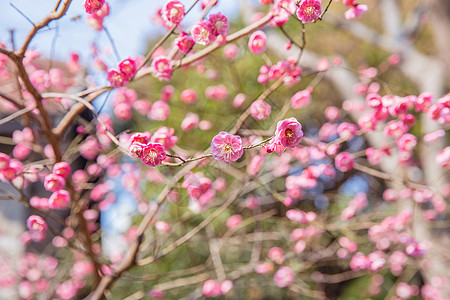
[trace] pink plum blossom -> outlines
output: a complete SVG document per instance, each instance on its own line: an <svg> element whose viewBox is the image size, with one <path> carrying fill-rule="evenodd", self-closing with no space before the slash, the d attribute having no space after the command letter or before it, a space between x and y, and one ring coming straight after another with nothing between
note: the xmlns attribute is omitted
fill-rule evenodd
<svg viewBox="0 0 450 300"><path fill-rule="evenodd" d="M227 219L226 226L230 229L232 229L238 226L242 221L242 216L237 214L231 216Z"/></svg>
<svg viewBox="0 0 450 300"><path fill-rule="evenodd" d="M264 156L262 155L256 155L256 156L252 158L251 162L248 164L247 169L247 173L251 176L255 176L258 174L262 167L264 160Z"/></svg>
<svg viewBox="0 0 450 300"><path fill-rule="evenodd" d="M85 9L86 13L91 14L95 13L99 10L101 9L105 2L105 0L85 0L83 4L83 5Z"/></svg>
<svg viewBox="0 0 450 300"><path fill-rule="evenodd" d="M227 17L222 14L219 12L215 14L211 14L208 19L211 25L211 31L213 35L217 36L222 35L226 35L229 26Z"/></svg>
<svg viewBox="0 0 450 300"><path fill-rule="evenodd" d="M195 43L194 42L193 38L186 33L185 32L181 32L179 35L174 41L175 44L181 52L186 53L191 50Z"/></svg>
<svg viewBox="0 0 450 300"><path fill-rule="evenodd" d="M44 185L44 186L46 190L54 192L60 190L64 187L65 183L64 177L54 174L49 174L45 176Z"/></svg>
<svg viewBox="0 0 450 300"><path fill-rule="evenodd" d="M162 162L166 157L166 155L165 150L163 145L158 143L149 143L149 144L142 146L142 149L138 156L144 164L151 166L156 166L162 163Z"/></svg>
<svg viewBox="0 0 450 300"><path fill-rule="evenodd" d="M148 114L148 118L152 120L159 121L163 121L167 119L169 117L170 113L170 109L169 105L166 102L159 100L155 102L154 102Z"/></svg>
<svg viewBox="0 0 450 300"><path fill-rule="evenodd" d="M340 137L346 140L348 140L352 139L355 135L357 131L357 126L353 124L351 124L347 122L343 122L339 124L337 128L337 132Z"/></svg>
<svg viewBox="0 0 450 300"><path fill-rule="evenodd" d="M291 97L291 102L292 108L296 109L303 108L309 105L311 101L311 95L310 91L306 89L307 90L300 91L295 94Z"/></svg>
<svg viewBox="0 0 450 300"><path fill-rule="evenodd" d="M299 6L296 13L299 20L300 20L305 23L308 23L316 21L320 16L322 12L321 8L321 4L320 1L316 0L302 0L299 4Z"/></svg>
<svg viewBox="0 0 450 300"><path fill-rule="evenodd" d="M195 128L198 124L200 120L198 115L194 113L188 113L183 120L180 127L184 131L189 131Z"/></svg>
<svg viewBox="0 0 450 300"><path fill-rule="evenodd" d="M225 57L230 60L236 58L236 55L237 57L239 51L239 47L235 44L228 44L224 47L223 52Z"/></svg>
<svg viewBox="0 0 450 300"><path fill-rule="evenodd" d="M293 283L295 278L295 274L291 268L286 266L281 266L275 274L274 277L274 281L277 286L281 288L287 287Z"/></svg>
<svg viewBox="0 0 450 300"><path fill-rule="evenodd" d="M47 228L47 224L43 218L37 215L31 215L27 220L27 226L28 230L38 232L44 232Z"/></svg>
<svg viewBox="0 0 450 300"><path fill-rule="evenodd" d="M173 68L171 64L171 62L167 57L163 56L158 56L153 59L151 66L153 75L158 78L163 80L167 80L171 79Z"/></svg>
<svg viewBox="0 0 450 300"><path fill-rule="evenodd" d="M125 75L119 71L114 69L111 69L107 71L107 80L110 82L111 86L116 88L118 87L122 87L128 83L128 81Z"/></svg>
<svg viewBox="0 0 450 300"><path fill-rule="evenodd" d="M181 101L182 101L187 104L191 104L197 101L197 93L192 89L186 89L182 91L180 97Z"/></svg>
<svg viewBox="0 0 450 300"><path fill-rule="evenodd" d="M206 97L209 99L217 101L223 101L227 99L229 94L228 88L226 86L222 85L218 85L216 86L210 86L206 88L205 93Z"/></svg>
<svg viewBox="0 0 450 300"><path fill-rule="evenodd" d="M280 142L283 147L290 148L295 147L302 139L303 135L302 126L295 118L292 117L278 122L277 126L274 140Z"/></svg>
<svg viewBox="0 0 450 300"><path fill-rule="evenodd" d="M71 169L70 165L66 162L57 162L53 167L53 174L58 175L64 178L66 178L70 175L71 171Z"/></svg>
<svg viewBox="0 0 450 300"><path fill-rule="evenodd" d="M266 34L262 31L258 30L260 31L255 31L250 37L248 44L249 49L252 53L257 55L260 54L266 50L267 38Z"/></svg>
<svg viewBox="0 0 450 300"><path fill-rule="evenodd" d="M179 1L173 0L175 1L168 1L163 8L162 7L161 14L162 18L167 26L170 27L175 24L179 24L181 22L185 15L185 8L183 4Z"/></svg>
<svg viewBox="0 0 450 300"><path fill-rule="evenodd" d="M446 168L450 166L450 146L449 146L445 148L436 156L435 160L442 168Z"/></svg>
<svg viewBox="0 0 450 300"><path fill-rule="evenodd" d="M214 280L209 280L205 281L202 288L202 292L204 296L208 298L212 298L220 296L222 293L221 285L217 282Z"/></svg>
<svg viewBox="0 0 450 300"><path fill-rule="evenodd" d="M344 13L345 18L348 19L353 19L358 18L364 13L368 10L368 6L365 4L356 4L353 6Z"/></svg>
<svg viewBox="0 0 450 300"><path fill-rule="evenodd" d="M284 252L282 248L278 247L271 247L273 248L269 249L268 255L269 259L276 263L280 265L283 264L284 260Z"/></svg>
<svg viewBox="0 0 450 300"><path fill-rule="evenodd" d="M68 191L64 190L60 190L56 191L49 197L48 202L48 207L51 209L63 209L67 208L70 201L70 195Z"/></svg>
<svg viewBox="0 0 450 300"><path fill-rule="evenodd" d="M270 114L271 110L271 106L266 102L263 100L256 100L251 104L250 108L250 112L253 117L258 120L263 120L267 118Z"/></svg>
<svg viewBox="0 0 450 300"><path fill-rule="evenodd" d="M210 44L215 41L216 37L213 33L212 23L206 20L200 20L192 26L191 30L191 34L195 43L200 45L207 46Z"/></svg>
<svg viewBox="0 0 450 300"><path fill-rule="evenodd" d="M118 66L119 71L124 75L125 79L129 81L135 74L137 70L137 64L135 59L129 58L120 62Z"/></svg>
<svg viewBox="0 0 450 300"><path fill-rule="evenodd" d="M156 143L162 144L163 145L165 150L168 150L172 148L178 140L178 136L175 136L175 132L173 128L169 128L164 126L160 128L156 131L155 131L151 139L151 142Z"/></svg>
<svg viewBox="0 0 450 300"><path fill-rule="evenodd" d="M341 152L343 153L339 153L335 158L335 162L336 168L342 172L346 172L352 170L353 168L354 163L354 159L353 155L347 152Z"/></svg>
<svg viewBox="0 0 450 300"><path fill-rule="evenodd" d="M240 158L243 154L243 147L241 137L234 135L229 134L222 131L212 139L211 144L211 152L213 156L216 160L229 163L234 162Z"/></svg>

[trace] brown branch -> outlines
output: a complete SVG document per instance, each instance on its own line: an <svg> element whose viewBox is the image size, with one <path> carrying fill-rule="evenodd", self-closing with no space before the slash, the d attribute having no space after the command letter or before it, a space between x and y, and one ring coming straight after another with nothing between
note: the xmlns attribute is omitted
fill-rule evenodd
<svg viewBox="0 0 450 300"><path fill-rule="evenodd" d="M59 7L59 2L53 11L46 16L43 20L38 23L35 24L32 29L28 34L22 46L18 52L16 53L18 57L23 58L28 47L31 41L39 30L48 25L51 21L59 19L64 16L68 9L72 1L73 0L65 0L60 10L59 11L55 10Z"/></svg>
<svg viewBox="0 0 450 300"><path fill-rule="evenodd" d="M57 126L53 131L56 136L61 137L77 116L87 108L87 106L81 102L80 102L73 105L70 110L63 118ZM84 100L85 102L90 103L102 94L106 92L112 88L109 87L103 87L97 90L88 95Z"/></svg>

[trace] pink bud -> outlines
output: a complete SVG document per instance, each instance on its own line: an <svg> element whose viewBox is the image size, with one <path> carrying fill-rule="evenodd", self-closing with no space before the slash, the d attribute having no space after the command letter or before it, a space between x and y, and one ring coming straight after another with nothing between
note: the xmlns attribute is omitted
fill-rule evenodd
<svg viewBox="0 0 450 300"><path fill-rule="evenodd" d="M43 218L37 215L31 215L27 220L27 228L31 231L40 232L44 232L47 228L47 224Z"/></svg>

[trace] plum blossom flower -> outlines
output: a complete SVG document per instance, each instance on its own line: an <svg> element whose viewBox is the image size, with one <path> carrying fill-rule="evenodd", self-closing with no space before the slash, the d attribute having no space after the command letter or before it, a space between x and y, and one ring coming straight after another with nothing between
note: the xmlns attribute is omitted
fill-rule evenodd
<svg viewBox="0 0 450 300"><path fill-rule="evenodd" d="M51 209L62 209L67 208L70 200L70 195L68 191L64 190L60 190L55 192L49 197L48 202L48 207Z"/></svg>
<svg viewBox="0 0 450 300"><path fill-rule="evenodd" d="M230 216L227 220L226 225L226 226L231 229L232 229L238 226L242 221L242 216L238 214Z"/></svg>
<svg viewBox="0 0 450 300"><path fill-rule="evenodd" d="M265 51L266 50L267 42L267 38L266 34L262 31L258 30L259 31L254 32L250 37L248 45L249 49L252 53L257 55Z"/></svg>
<svg viewBox="0 0 450 300"><path fill-rule="evenodd" d="M195 102L196 102L197 98L197 93L192 89L186 89L182 91L180 97L181 101L182 101L187 104L191 104Z"/></svg>
<svg viewBox="0 0 450 300"><path fill-rule="evenodd" d="M163 145L165 150L168 150L172 148L178 140L178 137L174 135L175 132L173 128L169 128L164 126L155 131L151 139L151 142L156 143L162 144Z"/></svg>
<svg viewBox="0 0 450 300"><path fill-rule="evenodd" d="M195 42L196 43L205 46L207 46L213 42L216 38L212 31L212 23L206 20L201 20L196 23L193 26L191 30L191 34Z"/></svg>
<svg viewBox="0 0 450 300"><path fill-rule="evenodd" d="M60 190L64 187L65 183L65 181L63 177L58 175L53 174L49 174L45 176L44 185L45 189L49 191L54 192Z"/></svg>
<svg viewBox="0 0 450 300"><path fill-rule="evenodd" d="M168 27L170 27L175 24L179 24L181 22L185 15L185 8L183 4L179 1L168 1L161 11L161 16L163 20Z"/></svg>
<svg viewBox="0 0 450 300"><path fill-rule="evenodd" d="M47 224L43 218L37 215L31 215L27 220L27 227L30 231L39 232L44 232L47 228Z"/></svg>
<svg viewBox="0 0 450 300"><path fill-rule="evenodd" d="M251 104L250 108L250 112L253 117L258 120L263 120L267 118L270 115L271 111L271 107L268 103L263 100L256 100Z"/></svg>
<svg viewBox="0 0 450 300"><path fill-rule="evenodd" d="M160 101L157 101L152 105L150 110L148 114L148 118L152 120L159 121L163 121L167 119L170 114L170 108L168 104L163 101L159 100Z"/></svg>
<svg viewBox="0 0 450 300"><path fill-rule="evenodd" d="M354 162L354 158L353 155L347 152L342 152L335 157L335 164L337 169L343 172L345 172L349 171L353 169Z"/></svg>
<svg viewBox="0 0 450 300"><path fill-rule="evenodd" d="M345 18L348 19L354 19L359 17L368 10L368 6L365 4L356 4L354 5L344 13Z"/></svg>
<svg viewBox="0 0 450 300"><path fill-rule="evenodd" d="M295 278L295 275L291 268L286 266L283 266L279 268L279 270L275 273L274 278L275 283L278 287L282 288L286 287L293 283Z"/></svg>
<svg viewBox="0 0 450 300"><path fill-rule="evenodd" d="M211 146L211 152L213 156L216 160L229 163L237 161L243 154L243 147L241 138L239 136L230 134L222 131L212 139Z"/></svg>
<svg viewBox="0 0 450 300"><path fill-rule="evenodd" d="M208 19L211 25L211 31L213 35L217 36L221 35L225 35L229 26L227 17L222 14L220 12L215 14L211 14Z"/></svg>
<svg viewBox="0 0 450 300"><path fill-rule="evenodd" d="M221 285L217 282L214 280L209 280L205 281L202 288L202 292L204 296L208 298L212 298L220 296L222 293Z"/></svg>
<svg viewBox="0 0 450 300"><path fill-rule="evenodd" d="M291 148L297 145L302 140L303 134L302 127L300 123L293 117L286 119L278 122L274 140L279 140L282 146L287 148Z"/></svg>
<svg viewBox="0 0 450 300"><path fill-rule="evenodd" d="M136 60L131 58L127 58L119 63L118 68L120 72L124 75L125 79L129 81L135 74L137 70L137 65Z"/></svg>
<svg viewBox="0 0 450 300"><path fill-rule="evenodd" d="M86 13L91 14L95 13L102 8L102 7L105 2L105 0L85 0L83 5L85 9Z"/></svg>
<svg viewBox="0 0 450 300"><path fill-rule="evenodd" d="M200 120L198 115L194 113L188 113L185 117L180 126L183 131L189 131L195 128L198 124Z"/></svg>
<svg viewBox="0 0 450 300"><path fill-rule="evenodd" d="M158 56L153 59L151 66L153 75L158 78L163 80L167 80L171 79L172 71L173 73L173 68L170 61L167 57L163 56Z"/></svg>
<svg viewBox="0 0 450 300"><path fill-rule="evenodd" d="M125 75L119 71L115 69L111 69L107 71L107 80L110 82L111 86L116 88L119 87L123 87L126 83L127 85L128 81Z"/></svg>
<svg viewBox="0 0 450 300"><path fill-rule="evenodd" d="M186 33L185 32L181 32L177 38L174 41L175 44L181 52L186 53L193 47L194 43L194 42L193 38Z"/></svg>
<svg viewBox="0 0 450 300"><path fill-rule="evenodd" d="M163 145L158 143L149 143L149 144L142 146L142 150L140 152L138 156L144 164L151 166L156 166L162 163L162 161L166 158L166 154Z"/></svg>
<svg viewBox="0 0 450 300"><path fill-rule="evenodd" d="M297 13L297 15L298 19L305 23L308 23L316 21L320 16L322 12L321 9L321 5L320 1L316 0L302 0L300 3L296 13Z"/></svg>
<svg viewBox="0 0 450 300"><path fill-rule="evenodd" d="M53 174L59 175L60 176L64 178L67 178L70 174L72 170L70 166L67 162L57 162L53 167Z"/></svg>
<svg viewBox="0 0 450 300"><path fill-rule="evenodd" d="M292 108L297 109L306 107L311 101L311 95L310 91L306 89L298 92L291 97L291 102Z"/></svg>

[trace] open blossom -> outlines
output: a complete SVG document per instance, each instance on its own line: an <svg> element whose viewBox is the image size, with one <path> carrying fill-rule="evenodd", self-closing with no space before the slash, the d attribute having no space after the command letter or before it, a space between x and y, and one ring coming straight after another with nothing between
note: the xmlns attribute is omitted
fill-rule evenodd
<svg viewBox="0 0 450 300"><path fill-rule="evenodd" d="M298 19L305 23L308 23L316 21L320 16L322 12L321 9L321 5L320 1L316 0L302 0L300 3L296 13L297 13L297 15Z"/></svg>
<svg viewBox="0 0 450 300"><path fill-rule="evenodd" d="M282 146L289 148L296 146L302 140L303 134L302 127L300 123L293 117L286 119L278 122L274 140L279 140Z"/></svg>
<svg viewBox="0 0 450 300"><path fill-rule="evenodd" d="M342 123L338 125L337 130L338 135L342 138L346 140L348 140L352 139L355 135L358 129L356 125L346 122L342 122Z"/></svg>
<svg viewBox="0 0 450 300"><path fill-rule="evenodd" d="M119 87L123 87L126 83L127 85L128 81L125 75L119 71L115 69L111 69L107 71L107 80L110 82L111 86L116 88Z"/></svg>
<svg viewBox="0 0 450 300"><path fill-rule="evenodd" d="M168 150L172 148L178 140L178 137L174 135L175 132L173 128L169 128L164 126L155 131L151 139L152 144L153 143L158 143L163 145L165 150Z"/></svg>
<svg viewBox="0 0 450 300"><path fill-rule="evenodd" d="M195 42L196 43L205 46L207 46L213 42L216 38L212 31L212 23L206 20L201 20L196 23L193 26L191 30L191 34Z"/></svg>
<svg viewBox="0 0 450 300"><path fill-rule="evenodd" d="M215 14L211 14L208 19L211 25L211 32L216 36L222 35L226 35L229 26L227 17L220 13L220 12Z"/></svg>
<svg viewBox="0 0 450 300"><path fill-rule="evenodd" d="M222 131L212 139L211 146L211 152L213 156L216 160L229 163L237 161L243 154L243 148L242 141L240 137L236 135L232 135Z"/></svg>
<svg viewBox="0 0 450 300"><path fill-rule="evenodd" d="M170 114L170 108L168 104L165 102L160 100L153 103L147 117L152 120L159 121L163 121L167 119Z"/></svg>
<svg viewBox="0 0 450 300"><path fill-rule="evenodd" d="M31 231L40 232L44 232L47 228L47 224L43 218L37 215L31 215L27 220L27 228Z"/></svg>
<svg viewBox="0 0 450 300"><path fill-rule="evenodd" d="M194 43L194 42L193 38L186 33L185 32L181 32L177 38L174 41L175 44L181 52L186 53L193 47Z"/></svg>
<svg viewBox="0 0 450 300"><path fill-rule="evenodd" d="M153 59L151 66L153 75L159 79L168 80L170 79L173 71L173 66L172 68L171 62L167 57L163 56L158 56Z"/></svg>
<svg viewBox="0 0 450 300"><path fill-rule="evenodd" d="M270 115L271 111L271 106L263 100L256 100L251 104L250 108L250 112L253 117L258 120L263 120L267 118Z"/></svg>
<svg viewBox="0 0 450 300"><path fill-rule="evenodd" d="M354 19L360 17L360 15L364 13L368 10L368 6L365 4L356 4L354 5L344 13L345 18L348 19Z"/></svg>
<svg viewBox="0 0 450 300"><path fill-rule="evenodd" d="M182 101L187 104L191 104L197 101L197 93L192 89L186 89L182 91L180 97L181 101Z"/></svg>
<svg viewBox="0 0 450 300"><path fill-rule="evenodd" d="M229 92L226 86L222 85L218 85L216 86L210 86L206 88L205 92L205 96L209 99L217 101L223 101L227 99L229 95Z"/></svg>
<svg viewBox="0 0 450 300"><path fill-rule="evenodd" d="M254 32L250 37L248 45L249 49L252 53L257 55L265 51L266 50L267 42L267 38L266 34L262 31L258 31Z"/></svg>
<svg viewBox="0 0 450 300"><path fill-rule="evenodd" d="M198 115L194 113L188 113L185 117L180 126L183 131L188 131L194 129L198 124L200 120Z"/></svg>
<svg viewBox="0 0 450 300"><path fill-rule="evenodd" d="M168 1L164 7L162 8L161 13L162 18L166 24L169 27L175 24L179 24L181 22L185 15L185 8L183 4L179 1Z"/></svg>
<svg viewBox="0 0 450 300"><path fill-rule="evenodd" d="M85 9L86 13L91 14L95 13L102 8L102 7L105 2L105 0L85 0L83 5Z"/></svg>
<svg viewBox="0 0 450 300"><path fill-rule="evenodd" d="M294 282L295 276L295 275L291 268L286 266L283 266L279 268L279 270L275 273L274 278L275 283L278 287L282 288L286 287L290 285Z"/></svg>
<svg viewBox="0 0 450 300"><path fill-rule="evenodd" d="M166 154L163 145L158 143L149 143L149 144L142 146L142 150L140 152L138 156L144 164L151 166L156 166L162 163L162 161L166 158Z"/></svg>
<svg viewBox="0 0 450 300"><path fill-rule="evenodd" d="M306 89L307 90L300 91L295 94L291 97L291 102L292 108L296 109L303 108L310 104L311 100L311 95L310 91Z"/></svg>
<svg viewBox="0 0 450 300"><path fill-rule="evenodd" d="M406 133L401 136L401 137L397 139L397 145L400 150L405 151L412 151L415 147L417 143L417 138L413 135L409 133Z"/></svg>
<svg viewBox="0 0 450 300"><path fill-rule="evenodd" d="M129 58L120 62L118 66L119 71L124 75L125 79L129 81L135 74L137 70L137 64L135 59Z"/></svg>

